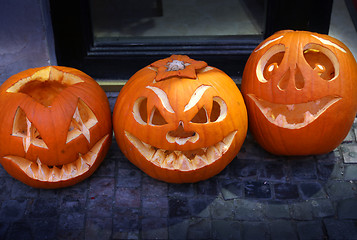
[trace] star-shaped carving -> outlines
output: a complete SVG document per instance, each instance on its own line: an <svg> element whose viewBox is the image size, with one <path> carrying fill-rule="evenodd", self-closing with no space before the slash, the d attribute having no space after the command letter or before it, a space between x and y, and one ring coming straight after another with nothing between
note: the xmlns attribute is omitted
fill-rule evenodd
<svg viewBox="0 0 357 240"><path fill-rule="evenodd" d="M15 136L23 138L23 145L25 152L28 152L28 150L31 144L36 146L39 147L48 149L47 145L46 145L37 129L27 117L23 110L20 108L18 108L15 114L15 118L14 119L12 135Z"/></svg>
<svg viewBox="0 0 357 240"><path fill-rule="evenodd" d="M79 100L78 105L73 115L70 126L69 131L67 138L67 143L82 134L86 138L89 143L90 141L90 128L94 126L98 121L91 109L80 99Z"/></svg>
<svg viewBox="0 0 357 240"><path fill-rule="evenodd" d="M157 75L155 81L159 81L167 79L171 77L184 77L189 78L196 79L197 75L196 76L196 71L206 67L207 63L203 61L197 61L192 59L185 55L172 55L171 57L159 60L149 65L157 69Z"/></svg>
<svg viewBox="0 0 357 240"><path fill-rule="evenodd" d="M90 133L88 128L84 123L79 113L78 107L77 107L73 116L71 124L72 126L82 132L82 133L88 141L89 143L90 141Z"/></svg>

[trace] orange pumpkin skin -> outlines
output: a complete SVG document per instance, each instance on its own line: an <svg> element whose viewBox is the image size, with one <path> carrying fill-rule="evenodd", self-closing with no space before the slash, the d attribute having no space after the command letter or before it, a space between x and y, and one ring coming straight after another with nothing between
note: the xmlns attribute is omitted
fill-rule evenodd
<svg viewBox="0 0 357 240"><path fill-rule="evenodd" d="M110 107L106 95L99 85L89 76L78 70L66 67L51 66L29 69L14 75L4 82L0 88L0 142L0 162L6 171L13 177L30 186L38 188L59 188L73 185L90 176L98 167L103 160L109 148L112 137L112 131Z"/></svg>
<svg viewBox="0 0 357 240"><path fill-rule="evenodd" d="M127 158L140 169L153 178L172 183L185 183L196 182L207 179L217 174L225 168L237 154L245 138L247 130L247 115L244 100L234 82L224 72L212 67L207 67L206 63L193 60L181 55L174 55L169 58L158 61L140 70L131 77L119 94L113 113L113 128L118 145ZM175 60L186 64L186 69L167 71L167 65ZM218 105L213 101L220 101L220 111L216 110ZM215 155L212 146L216 146L215 151L221 151Z"/></svg>
<svg viewBox="0 0 357 240"><path fill-rule="evenodd" d="M344 44L330 36L303 31L291 31L287 30L278 32L265 40L254 50L247 62L244 70L241 89L247 106L249 119L249 128L258 143L269 152L279 155L304 155L328 153L337 147L347 135L353 123L357 108L357 64L352 54Z"/></svg>

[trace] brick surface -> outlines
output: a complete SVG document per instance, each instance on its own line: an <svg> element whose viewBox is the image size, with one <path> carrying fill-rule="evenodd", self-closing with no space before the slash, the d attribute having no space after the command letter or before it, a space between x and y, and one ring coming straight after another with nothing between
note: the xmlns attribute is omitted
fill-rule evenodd
<svg viewBox="0 0 357 240"><path fill-rule="evenodd" d="M269 231L268 226L263 222L256 222L244 221L242 224L242 239L247 240L253 239L256 240L264 240L269 239L270 234Z"/></svg>
<svg viewBox="0 0 357 240"><path fill-rule="evenodd" d="M323 198L327 198L327 195L323 188L323 186L318 182L305 182L300 184L299 183L299 187L302 199L310 199Z"/></svg>
<svg viewBox="0 0 357 240"><path fill-rule="evenodd" d="M220 179L219 181L219 185L220 191L222 195L225 200L229 200L233 199L240 198L243 196L243 183L239 180L233 179Z"/></svg>
<svg viewBox="0 0 357 240"><path fill-rule="evenodd" d="M245 183L244 192L245 190L245 197L250 198L266 199L270 199L272 195L271 196L271 191L270 184L266 183L268 182L252 181L250 181Z"/></svg>
<svg viewBox="0 0 357 240"><path fill-rule="evenodd" d="M335 214L335 209L331 200L329 199L319 199L315 200L311 200L310 203L312 206L312 212L314 217L318 218L333 217Z"/></svg>
<svg viewBox="0 0 357 240"><path fill-rule="evenodd" d="M291 166L291 173L293 180L297 181L308 180L316 180L317 178L316 163L313 157L309 156L310 157L305 157L293 158L290 160Z"/></svg>
<svg viewBox="0 0 357 240"><path fill-rule="evenodd" d="M113 218L113 235L122 236L123 238L126 234L127 236L134 235L139 235L139 230L141 227L140 219L141 215L140 210L139 208L132 208L118 207L114 209Z"/></svg>
<svg viewBox="0 0 357 240"><path fill-rule="evenodd" d="M341 145L341 149L343 154L343 158L345 163L357 163L357 144L346 144L342 146Z"/></svg>
<svg viewBox="0 0 357 240"><path fill-rule="evenodd" d="M86 222L85 231L85 239L92 240L100 239L107 240L105 239L110 239L112 231L112 219L110 218L88 218Z"/></svg>
<svg viewBox="0 0 357 240"><path fill-rule="evenodd" d="M211 220L206 218L193 218L189 220L189 224L187 232L187 239L200 239L205 240L203 239L208 239L212 238L212 235Z"/></svg>
<svg viewBox="0 0 357 240"><path fill-rule="evenodd" d="M354 158L353 154L347 153L357 144L354 139L344 142L333 152L322 155L302 157L284 157L274 156L261 149L248 134L247 140L243 146L243 150L222 173L205 181L189 184L170 184L153 179L129 162L120 151L114 140L109 152L103 163L93 175L79 184L67 188L52 190L31 188L8 175L4 169L0 168L0 238L5 240L20 239L149 239L340 239L351 239L357 232L356 226L357 214L350 209L357 209L357 195L356 166L350 158L346 163L346 156Z"/></svg>
<svg viewBox="0 0 357 240"><path fill-rule="evenodd" d="M9 221L18 221L22 219L24 217L25 211L27 207L28 201L26 200L7 200L2 202L0 210L0 221L4 221L2 222Z"/></svg>
<svg viewBox="0 0 357 240"><path fill-rule="evenodd" d="M327 231L327 233L330 239L356 239L357 233L357 227L354 221L342 220L327 218L328 219L324 219L324 225Z"/></svg>
<svg viewBox="0 0 357 240"><path fill-rule="evenodd" d="M215 239L239 239L241 238L242 230L241 223L237 221L219 220L213 220L212 223L212 238Z"/></svg>
<svg viewBox="0 0 357 240"><path fill-rule="evenodd" d="M189 223L188 219L182 218L170 218L168 222L169 224L168 229L169 227L169 239L186 239L189 225Z"/></svg>
<svg viewBox="0 0 357 240"><path fill-rule="evenodd" d="M277 204L271 203L265 205L265 214L267 218L274 219L288 219L292 216L290 216L290 212L289 205L287 204L275 203Z"/></svg>
<svg viewBox="0 0 357 240"><path fill-rule="evenodd" d="M351 181L329 181L325 184L325 188L328 195L331 199L343 199L348 198L355 197L357 193L356 184L355 182Z"/></svg>
<svg viewBox="0 0 357 240"><path fill-rule="evenodd" d="M299 198L298 186L296 184L286 183L279 183L274 185L275 195L276 199L282 200L297 199Z"/></svg>
<svg viewBox="0 0 357 240"><path fill-rule="evenodd" d="M327 237L324 232L323 229L323 224L319 221L305 221L303 222L298 222L297 224L297 228L298 234L300 239L308 239L312 240L317 239L327 239Z"/></svg>
<svg viewBox="0 0 357 240"><path fill-rule="evenodd" d="M259 172L259 178L263 180L276 181L284 180L286 177L286 166L284 162L285 161L281 161L277 160L279 161L271 161L265 162Z"/></svg>
<svg viewBox="0 0 357 240"><path fill-rule="evenodd" d="M215 201L210 204L211 214L212 218L215 219L233 219L235 213L234 210L234 204L233 200L229 201L226 201L222 199L218 198Z"/></svg>
<svg viewBox="0 0 357 240"><path fill-rule="evenodd" d="M345 180L349 180L356 181L357 179L357 164L346 164L344 168L344 172Z"/></svg>
<svg viewBox="0 0 357 240"><path fill-rule="evenodd" d="M272 221L268 224L270 229L271 237L272 240L278 240L282 239L297 240L298 238L297 232L295 230L295 223L290 221L284 220L275 220L273 221Z"/></svg>
<svg viewBox="0 0 357 240"><path fill-rule="evenodd" d="M314 218L313 213L313 207L311 203L307 201L304 201L300 202L294 203L290 205L292 219L302 221L312 220Z"/></svg>
<svg viewBox="0 0 357 240"><path fill-rule="evenodd" d="M256 221L261 221L265 220L264 208L265 206L259 201L255 201L244 199L238 199L240 200L235 200L235 211L234 209L235 215L235 219L239 220Z"/></svg>
<svg viewBox="0 0 357 240"><path fill-rule="evenodd" d="M357 199L353 199L346 199L342 201L339 202L337 206L337 213L339 218L342 219L352 219L357 220Z"/></svg>
<svg viewBox="0 0 357 240"><path fill-rule="evenodd" d="M167 239L168 237L167 219L165 218L157 218L150 217L146 218L142 218L142 238L145 239Z"/></svg>

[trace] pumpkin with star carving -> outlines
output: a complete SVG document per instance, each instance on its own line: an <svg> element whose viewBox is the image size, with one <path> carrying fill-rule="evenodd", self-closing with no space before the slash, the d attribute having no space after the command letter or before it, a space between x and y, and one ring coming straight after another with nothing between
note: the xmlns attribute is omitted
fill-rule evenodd
<svg viewBox="0 0 357 240"><path fill-rule="evenodd" d="M103 160L109 148L112 136L111 115L108 101L106 95L99 85L90 77L82 72L73 68L49 66L40 68L29 69L14 75L4 82L0 88L0 162L6 171L15 178L32 187L45 188L58 188L73 185L85 179L95 171Z"/></svg>
<svg viewBox="0 0 357 240"><path fill-rule="evenodd" d="M247 115L245 105L241 94L232 79L223 72L202 61L197 61L183 55L175 55L159 60L140 70L131 77L119 94L113 113L113 126L117 143L124 154L131 162L153 178L172 183L184 183L195 182L207 179L217 174L225 168L237 154L243 143L247 130Z"/></svg>
<svg viewBox="0 0 357 240"><path fill-rule="evenodd" d="M246 102L249 116L249 127L258 143L269 152L280 155L300 155L321 154L330 152L340 144L349 132L355 118L357 109L357 64L352 54L346 46L338 40L327 35L303 31L294 31L287 30L278 32L265 40L254 50L247 62L243 75L241 89Z"/></svg>

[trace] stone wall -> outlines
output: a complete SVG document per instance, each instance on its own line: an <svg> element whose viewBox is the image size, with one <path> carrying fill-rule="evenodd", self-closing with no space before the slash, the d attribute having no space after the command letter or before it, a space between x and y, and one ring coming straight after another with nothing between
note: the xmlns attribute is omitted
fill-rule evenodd
<svg viewBox="0 0 357 240"><path fill-rule="evenodd" d="M0 84L12 75L29 68L37 67L56 64L53 41L48 1L44 0L0 0Z"/></svg>

